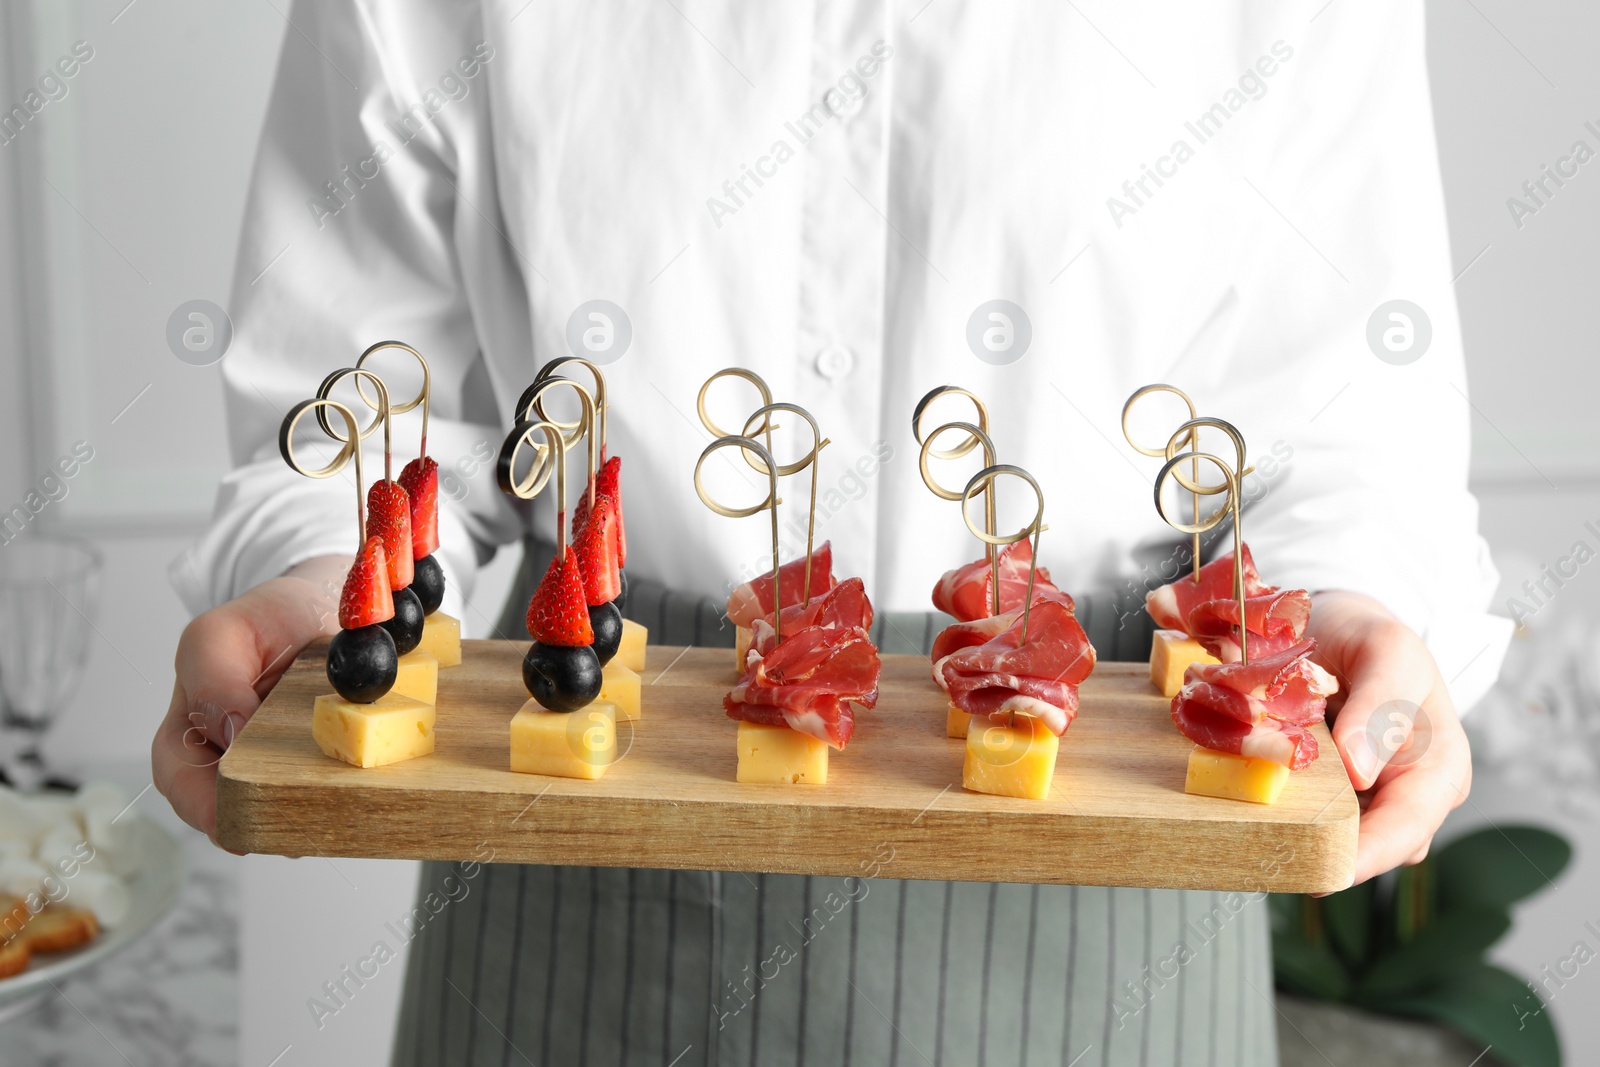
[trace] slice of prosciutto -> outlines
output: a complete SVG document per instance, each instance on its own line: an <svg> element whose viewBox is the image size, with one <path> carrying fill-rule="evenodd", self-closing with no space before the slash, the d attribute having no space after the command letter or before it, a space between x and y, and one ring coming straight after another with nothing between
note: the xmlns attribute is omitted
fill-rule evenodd
<svg viewBox="0 0 1600 1067"><path fill-rule="evenodd" d="M1189 573L1147 594L1146 607L1158 627L1184 631L1200 642L1212 655L1226 663L1239 660L1239 607L1233 584L1233 556L1231 552L1201 567L1197 580ZM1264 582L1256 568L1247 544L1242 554L1242 574L1245 597L1245 623L1251 656L1269 656L1295 645L1303 636L1311 611L1310 595L1304 590L1281 590Z"/></svg>
<svg viewBox="0 0 1600 1067"><path fill-rule="evenodd" d="M853 626L809 626L787 635L764 653L753 652L744 675L724 699L725 712L735 720L787 726L843 750L854 732L853 702L869 708L876 705L881 661L864 628Z"/></svg>
<svg viewBox="0 0 1600 1067"><path fill-rule="evenodd" d="M857 628L870 632L874 612L861 578L853 577L840 582L821 595L814 595L808 606L796 604L781 610L783 634L788 635L809 627L836 628ZM764 655L775 646L777 634L769 616L754 620L751 648Z"/></svg>
<svg viewBox="0 0 1600 1067"><path fill-rule="evenodd" d="M772 614L775 606L773 574L766 573L735 588L728 598L726 609L728 619L737 626L751 627L755 620ZM784 608L801 604L805 594L806 558L802 557L780 565L778 586ZM813 601L835 585L831 567L831 544L825 541L811 553L811 580L810 591Z"/></svg>
<svg viewBox="0 0 1600 1067"><path fill-rule="evenodd" d="M1078 705L1077 686L1092 673L1097 655L1071 609L1059 601L1041 600L1032 605L1026 642L1022 640L1023 617L1020 611L1002 630L984 642L953 651L938 662L938 680L956 706L970 714L1003 721L1019 715L1039 719L1055 735L1063 734L1075 717Z"/></svg>
<svg viewBox="0 0 1600 1067"><path fill-rule="evenodd" d="M1336 679L1309 659L1316 642L1307 640L1249 663L1195 664L1187 669L1184 686L1172 700L1171 713L1175 724L1184 735L1202 747L1273 761L1299 771L1318 757L1318 744L1307 727L1323 719L1327 697L1339 691Z"/></svg>
<svg viewBox="0 0 1600 1067"><path fill-rule="evenodd" d="M932 598L935 608L962 621L972 621L987 618L992 614L993 573L987 559L983 558L945 573L934 588ZM1020 609L1026 601L1030 567L1033 559L1031 540L1025 538L1002 548L999 554L1000 590L1000 615ZM1038 567L1034 576L1034 599L1056 599L1069 607L1074 606L1071 597L1052 584L1047 568Z"/></svg>

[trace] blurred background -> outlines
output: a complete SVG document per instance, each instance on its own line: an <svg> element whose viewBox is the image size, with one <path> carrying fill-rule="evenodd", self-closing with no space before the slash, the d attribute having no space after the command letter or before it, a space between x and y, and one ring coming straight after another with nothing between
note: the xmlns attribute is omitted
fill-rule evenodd
<svg viewBox="0 0 1600 1067"><path fill-rule="evenodd" d="M227 305L246 184L279 44L290 28L288 0L0 0L0 108L40 90L43 106L0 136L0 511L25 506L29 531L91 541L103 558L97 587L84 603L83 677L42 740L45 767L120 782L143 815L170 820L164 801L147 786L149 741L171 695L173 648L187 617L167 581L167 566L203 525L226 461L218 368L176 359L166 340L173 311L193 299ZM1589 161L1535 205L1523 188L1583 141L1600 150L1600 6L1569 0L1529 7L1506 0L1429 0L1431 78L1473 401L1473 485L1503 579L1497 611L1528 608L1499 688L1471 717L1479 767L1471 799L1447 824L1446 837L1477 827L1533 823L1570 839L1576 856L1554 884L1523 904L1491 957L1524 978L1561 973L1546 995L1570 1063L1600 1044L1599 968L1561 969L1580 942L1599 946L1600 804L1600 567L1571 563L1578 542L1600 550L1600 351L1590 309L1600 282L1600 162ZM190 833L183 903L167 917L162 959L134 948L0 1025L6 1062L122 1062L133 1063L385 1063L403 968L389 967L319 1029L305 1005L327 979L368 951L381 922L408 909L417 870L402 862L227 857ZM502 552L476 598L495 605L517 561ZM70 55L75 72L41 84ZM1326 4L1304 4L1308 25Z"/></svg>

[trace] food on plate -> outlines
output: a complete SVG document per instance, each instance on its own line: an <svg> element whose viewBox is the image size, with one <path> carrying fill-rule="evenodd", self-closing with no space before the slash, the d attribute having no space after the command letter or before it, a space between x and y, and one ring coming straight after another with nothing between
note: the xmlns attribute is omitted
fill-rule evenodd
<svg viewBox="0 0 1600 1067"><path fill-rule="evenodd" d="M781 594L783 608L801 606L807 598L807 578L809 574L809 596L814 599L829 591L836 583L832 570L831 542L825 541L813 550L809 557L801 557L780 565L775 584L773 574L768 572L737 587L729 595L726 606L726 616L736 627L736 658L738 671L744 672L751 639L753 625L757 619L770 618L777 606L777 598Z"/></svg>
<svg viewBox="0 0 1600 1067"><path fill-rule="evenodd" d="M1186 671L1191 664L1213 664L1219 662L1196 640L1181 630L1159 629L1153 633L1150 669L1152 683L1164 697L1171 698L1181 689Z"/></svg>
<svg viewBox="0 0 1600 1067"><path fill-rule="evenodd" d="M970 716L963 772L963 786L974 791L1040 799L1048 794L1054 770L1058 737L1066 731L1078 712L1078 685L1090 675L1096 662L1095 652L1071 608L1059 600L1040 600L1025 613L1018 611L1007 625L985 641L956 649L937 661L937 677L954 707Z"/></svg>
<svg viewBox="0 0 1600 1067"><path fill-rule="evenodd" d="M1239 660L1240 605L1234 581L1234 554L1228 553L1203 566L1196 576L1186 574L1146 595L1147 610L1158 627L1186 632L1219 661L1230 662ZM1269 655L1300 642L1310 617L1311 599L1305 590L1283 590L1267 584L1257 571L1247 543L1241 549L1239 570L1244 595L1244 627L1248 634L1250 656Z"/></svg>
<svg viewBox="0 0 1600 1067"><path fill-rule="evenodd" d="M0 979L25 970L30 959L77 948L92 941L102 929L113 929L127 920L133 901L126 880L136 875L144 861L142 828L137 818L124 817L134 798L118 786L96 781L69 795L56 793L24 794L0 785Z"/></svg>

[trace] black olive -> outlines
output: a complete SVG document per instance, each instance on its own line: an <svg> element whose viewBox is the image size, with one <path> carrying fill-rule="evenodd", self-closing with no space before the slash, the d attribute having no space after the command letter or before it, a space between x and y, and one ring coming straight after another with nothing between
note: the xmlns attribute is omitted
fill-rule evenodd
<svg viewBox="0 0 1600 1067"><path fill-rule="evenodd" d="M600 664L605 665L614 657L618 650L622 634L622 617L615 600L602 605L589 607L588 612L594 634L593 648Z"/></svg>
<svg viewBox="0 0 1600 1067"><path fill-rule="evenodd" d="M392 636L398 655L404 655L415 649L421 642L424 624L424 611L417 594L409 587L393 593L394 616L379 624Z"/></svg>
<svg viewBox="0 0 1600 1067"><path fill-rule="evenodd" d="M429 554L415 561L413 581L409 588L413 590L421 603L424 615L430 615L440 607L445 593L445 577L441 565L433 555Z"/></svg>
<svg viewBox="0 0 1600 1067"><path fill-rule="evenodd" d="M618 573L619 583L619 591L613 602L620 612L625 606L628 595L628 582L625 571L619 569Z"/></svg>
<svg viewBox="0 0 1600 1067"><path fill-rule="evenodd" d="M551 711L569 712L577 710L593 702L599 694L602 683L601 665L592 646L556 646L534 642L523 660L523 678L528 691L543 706Z"/></svg>
<svg viewBox="0 0 1600 1067"><path fill-rule="evenodd" d="M356 703L372 703L391 691L397 677L398 657L394 640L383 624L373 624L364 627L342 630L334 637L328 651L326 668L329 681L343 698Z"/></svg>

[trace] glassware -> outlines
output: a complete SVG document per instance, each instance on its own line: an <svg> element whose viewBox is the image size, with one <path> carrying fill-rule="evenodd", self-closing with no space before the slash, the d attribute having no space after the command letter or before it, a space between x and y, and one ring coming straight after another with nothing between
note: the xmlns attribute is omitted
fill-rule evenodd
<svg viewBox="0 0 1600 1067"><path fill-rule="evenodd" d="M0 775L20 790L31 791L54 783L39 748L55 717L76 688L83 675L98 597L102 558L98 550L84 541L46 536L27 535L0 546L0 693L5 701L0 713Z"/></svg>

